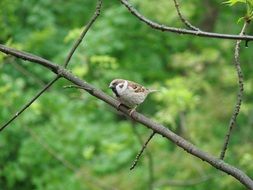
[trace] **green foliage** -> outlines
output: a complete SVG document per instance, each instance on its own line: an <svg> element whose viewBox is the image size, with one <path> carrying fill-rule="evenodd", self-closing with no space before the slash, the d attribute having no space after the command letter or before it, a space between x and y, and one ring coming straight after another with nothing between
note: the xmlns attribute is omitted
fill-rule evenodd
<svg viewBox="0 0 253 190"><path fill-rule="evenodd" d="M229 0L224 3L226 3L230 5L231 6L235 5L237 3L246 3L244 4L248 3L253 5L253 1L251 0Z"/></svg>
<svg viewBox="0 0 253 190"><path fill-rule="evenodd" d="M226 40L216 40L159 32L151 29L136 19L117 1L105 1L101 15L73 56L69 67L74 74L112 95L108 85L113 78L124 78L135 81L159 91L150 95L138 110L177 132L184 126L184 136L205 151L218 155L221 148L235 101L238 88L237 77L233 64L233 42ZM134 171L129 172L129 168L141 146L131 127L135 127L145 140L151 132L142 126L133 123L102 102L80 90L62 88L69 83L65 80L60 80L22 115L0 134L0 189L15 189L20 190L35 189L52 190L57 189L94 190L112 187L119 189L148 189L149 170L147 156L144 154ZM92 0L57 1L47 0L15 0L11 1L1 0L0 21L1 43L42 56L57 63L62 64L71 46L94 11L96 1ZM156 189L162 190L187 189L191 190L214 189L224 189L237 190L244 189L239 183L229 176L224 176L204 163L194 158L161 137L156 136L148 146L148 151L152 154ZM0 53L0 111L1 125L5 121L41 89L44 84L53 78L53 74L36 64L25 62ZM253 86L252 77L253 67L251 63L252 45L245 49L242 43L241 49L242 53L240 58L244 72L245 92L243 104L227 155L228 162L242 169L252 177L252 164ZM241 27L234 22L235 18L248 15L251 20L252 1L227 1L233 8L226 6L220 6L220 1L195 1L180 2L182 12L190 21L201 29L213 19L214 24L212 30L216 32L239 33ZM158 3L154 1L133 0L134 5L141 13L155 21L172 26L182 26L172 1L162 0ZM178 187L161 183L169 179L187 181L207 174L213 176L210 180L198 184L194 186ZM218 17L206 18L206 12L217 11ZM233 5L247 5L246 12L243 7Z"/></svg>
<svg viewBox="0 0 253 190"><path fill-rule="evenodd" d="M246 11L245 16L240 18L239 21L241 20L250 21L253 19L253 0L229 0L225 2L223 2L231 6L233 6L239 3L241 4L242 2L245 6Z"/></svg>

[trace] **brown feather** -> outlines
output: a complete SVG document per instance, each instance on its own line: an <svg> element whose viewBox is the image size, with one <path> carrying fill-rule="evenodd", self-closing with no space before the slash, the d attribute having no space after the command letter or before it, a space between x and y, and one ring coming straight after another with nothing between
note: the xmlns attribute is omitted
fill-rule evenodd
<svg viewBox="0 0 253 190"><path fill-rule="evenodd" d="M132 88L133 88L135 93L138 93L143 92L147 89L146 88L137 83L130 81L128 81L128 85Z"/></svg>

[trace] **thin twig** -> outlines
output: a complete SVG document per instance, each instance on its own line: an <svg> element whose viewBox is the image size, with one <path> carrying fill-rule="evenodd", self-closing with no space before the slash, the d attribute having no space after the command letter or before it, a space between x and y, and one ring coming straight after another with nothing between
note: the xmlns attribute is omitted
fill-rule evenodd
<svg viewBox="0 0 253 190"><path fill-rule="evenodd" d="M242 184L249 189L253 190L253 180L246 174L241 170L227 163L220 159L218 159L214 156L207 153L199 149L194 145L188 141L181 137L176 134L164 126L160 124L137 112L133 112L131 116L135 121L154 131L162 136L166 138L192 155L208 163L217 169L232 176L236 179ZM45 67L54 72L60 74L64 78L69 81L78 86L81 86L90 90L86 91L93 96L105 102L115 108L128 115L129 117L129 112L128 108L124 107L125 106L118 107L120 101L118 101L92 85L85 81L79 78L74 75L69 71L55 64L51 65L52 64L47 64L41 63L41 58L31 57L27 56L26 52L21 52L17 55L15 50L14 52L12 48L5 47L7 46L0 45L0 51L4 52L4 53L12 55L22 59L28 59L33 58L33 62L40 65ZM56 66L59 70L55 70Z"/></svg>
<svg viewBox="0 0 253 190"><path fill-rule="evenodd" d="M171 32L181 34L187 34L192 35L209 38L229 39L238 40L244 40L251 41L253 40L253 36L247 35L242 36L238 35L225 34L221 33L216 33L201 31L190 30L179 28L172 27L166 26L162 24L158 24L158 23L152 21L145 17L141 14L130 4L128 0L119 0L130 12L132 14L138 18L139 20L148 25L152 28L158 30L162 31L162 32L166 31L167 32Z"/></svg>
<svg viewBox="0 0 253 190"><path fill-rule="evenodd" d="M3 130L12 122L21 114L36 100L50 87L54 84L54 82L58 80L59 78L58 74L53 80L43 87L43 89L38 92L31 100L27 103L17 112L4 124L1 126L0 131L1 132Z"/></svg>
<svg viewBox="0 0 253 190"><path fill-rule="evenodd" d="M148 149L146 149L146 153L148 161L149 178L149 190L153 190L154 188L154 170L153 157L151 153ZM132 122L132 127L133 131L137 138L141 146L142 145L144 144L144 141L143 141L141 136L136 128L135 123L136 122Z"/></svg>
<svg viewBox="0 0 253 190"><path fill-rule="evenodd" d="M146 140L141 149L137 155L131 167L130 166L130 170L133 170L137 164L142 154L147 146L149 142L156 133L154 130L152 133L147 140Z"/></svg>
<svg viewBox="0 0 253 190"><path fill-rule="evenodd" d="M232 130L236 124L237 117L239 113L242 101L243 95L244 86L243 81L243 75L241 67L239 58L240 52L240 48L241 40L237 40L236 42L234 54L234 62L235 68L237 72L239 87L239 91L238 91L236 104L230 120L228 129L224 142L223 147L220 154L220 159L224 159L227 148L229 143L230 137L232 133ZM242 36L244 35L246 29L248 24L249 24L246 20L239 35Z"/></svg>
<svg viewBox="0 0 253 190"><path fill-rule="evenodd" d="M174 2L175 7L179 17L182 22L189 28L196 31L202 31L200 29L192 25L189 21L185 19L181 13L179 6L179 4L177 0L173 0Z"/></svg>
<svg viewBox="0 0 253 190"><path fill-rule="evenodd" d="M59 66L54 66L50 69L58 75L50 82L41 89L31 100L22 107L20 111L19 111L8 121L0 128L0 132L4 129L12 122L22 113L36 100L51 86L61 77L61 73L59 69ZM84 29L77 41L74 44L67 56L64 62L64 68L66 68L71 59L72 56L79 45L85 36L87 32L95 21L99 15L102 4L102 0L98 0L95 13L87 25ZM12 53L15 53L17 57L18 56L24 60L27 60L35 62L40 63L49 68L53 64L49 61L44 59L37 56L35 56L29 53L23 53L20 51L16 50ZM1 50L6 53L8 54L4 46L0 46Z"/></svg>
<svg viewBox="0 0 253 190"><path fill-rule="evenodd" d="M71 58L79 45L82 41L84 37L92 25L100 14L102 4L102 0L98 0L98 2L96 6L96 10L94 14L88 23L85 27L78 39L76 40L65 61L64 64L64 66L66 69L69 63Z"/></svg>

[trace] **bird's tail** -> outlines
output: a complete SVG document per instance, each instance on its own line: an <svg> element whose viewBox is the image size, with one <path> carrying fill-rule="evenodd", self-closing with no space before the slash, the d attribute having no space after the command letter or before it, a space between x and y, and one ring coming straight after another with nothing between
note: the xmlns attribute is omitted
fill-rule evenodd
<svg viewBox="0 0 253 190"><path fill-rule="evenodd" d="M148 89L149 94L150 93L157 92L160 90L151 89Z"/></svg>

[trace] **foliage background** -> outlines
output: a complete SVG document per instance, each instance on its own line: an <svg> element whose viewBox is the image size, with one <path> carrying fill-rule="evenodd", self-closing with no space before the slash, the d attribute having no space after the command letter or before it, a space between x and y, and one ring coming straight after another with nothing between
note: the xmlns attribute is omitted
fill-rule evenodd
<svg viewBox="0 0 253 190"><path fill-rule="evenodd" d="M159 121L186 138L204 150L218 156L219 154L236 99L237 80L233 62L233 53L234 41L201 38L190 36L158 32L141 23L135 18L116 0L105 2L100 16L73 57L70 67L73 73L109 93L108 84L114 78L126 78L160 90L160 93L152 94L144 104L137 109L143 113ZM133 127L140 133L144 140L152 132L131 122L100 101L81 91L63 88L68 82L60 80L0 135L0 189L41 189L46 190L69 189L104 189L112 187L119 189L149 189L149 163L147 157L143 157L134 172L128 170L140 146ZM0 42L18 49L28 51L61 64L73 42L79 34L84 23L87 23L95 8L95 0L74 0L70 1L56 0L0 0ZM148 150L152 155L154 166L154 185L157 190L204 189L245 189L238 182L197 159L187 154L160 136L156 136L149 145ZM42 67L0 54L0 120L2 124L37 92L37 91L54 76ZM248 48L242 46L241 61L245 79L245 92L243 104L227 155L226 161L244 170L248 175L253 176L253 153L252 149L253 121L252 43ZM193 0L180 3L182 12L194 24L203 30L238 34L243 22L236 22L244 13L244 6L229 7L217 0L211 1L205 0L201 1ZM133 0L134 5L146 16L158 22L173 26L182 27L177 15L172 1L162 0L158 3L154 1ZM178 180L183 183L195 179L200 179L206 176L212 176L210 179L192 186L176 186L168 182ZM252 26L248 31L252 31Z"/></svg>

